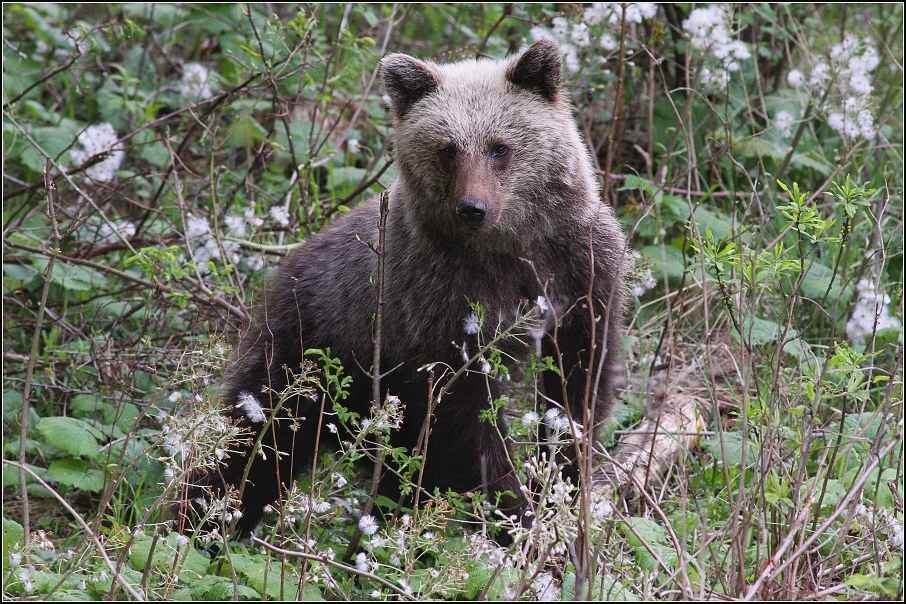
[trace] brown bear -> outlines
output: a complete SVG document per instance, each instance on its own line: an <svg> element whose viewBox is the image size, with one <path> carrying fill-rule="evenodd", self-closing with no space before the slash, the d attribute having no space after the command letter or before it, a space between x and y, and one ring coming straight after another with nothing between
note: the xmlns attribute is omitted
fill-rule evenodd
<svg viewBox="0 0 906 604"><path fill-rule="evenodd" d="M588 149L580 138L561 79L561 55L555 43L542 39L509 61L480 60L441 65L395 53L381 60L381 75L392 109L394 159L400 176L390 188L384 247L384 297L381 357L381 396L398 396L405 408L402 424L391 433L391 445L414 451L427 414L429 385L425 364L435 364L434 392L444 391L433 410L422 480L423 493L482 490L508 514L521 513L527 505L508 454L505 421L483 422L479 416L498 395L499 384L477 367L446 383L468 356L522 314L535 313L539 325L524 337L500 341L505 357L519 361L535 351L554 358L563 375L548 370L539 382L550 407L564 410L593 434L611 411L614 385L620 374L619 350L623 318L624 234L610 207L601 200ZM253 433L247 452L229 455L218 472L192 477L188 499L205 496L202 487L238 487L250 462L239 529L246 533L259 522L265 507L281 495L301 471L310 470L319 429L321 446L337 445L337 436L328 434L319 402L305 395L288 398L261 441L268 451L279 450L281 455L253 455L251 449L288 383L288 370L298 372L306 349L329 349L353 378L344 406L367 417L372 403L372 365L378 255L365 243L378 241L379 201L376 197L344 215L285 258L270 281L258 319L245 338L225 395L226 413ZM400 495L389 471L380 489L396 500ZM485 319L479 323L469 302L481 304ZM249 397L253 397L265 413L250 413Z"/></svg>

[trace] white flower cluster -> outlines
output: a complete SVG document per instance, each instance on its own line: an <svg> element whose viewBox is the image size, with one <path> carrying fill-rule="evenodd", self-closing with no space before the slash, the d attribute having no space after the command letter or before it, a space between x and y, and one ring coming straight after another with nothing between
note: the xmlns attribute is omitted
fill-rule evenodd
<svg viewBox="0 0 906 604"><path fill-rule="evenodd" d="M702 68L699 79L703 85L718 90L725 88L729 80L730 74L741 69L741 61L751 58L751 53L746 43L733 39L730 14L727 5L715 4L706 7L693 10L687 19L683 21L683 28L690 37L690 46L697 50L709 52L711 57L716 60L716 66Z"/></svg>
<svg viewBox="0 0 906 604"><path fill-rule="evenodd" d="M861 137L869 141L873 140L877 134L877 130L874 126L874 117L871 111L867 106L868 97L847 97L843 103L842 110L828 114L827 123L832 129L849 139L855 139Z"/></svg>
<svg viewBox="0 0 906 604"><path fill-rule="evenodd" d="M553 407L546 411L544 418L544 422L550 430L556 434L558 438L562 436L570 433L571 425L569 417L557 408ZM575 438L581 438L583 433L581 424L573 421L572 426Z"/></svg>
<svg viewBox="0 0 906 604"><path fill-rule="evenodd" d="M237 405L236 403L235 407L243 410L249 420L253 423L263 423L266 419L266 415L262 407L255 396L251 392L243 391L239 393Z"/></svg>
<svg viewBox="0 0 906 604"><path fill-rule="evenodd" d="M775 115L774 122L774 126L782 137L787 138L791 137L792 127L795 120L793 114L785 110L781 110Z"/></svg>
<svg viewBox="0 0 906 604"><path fill-rule="evenodd" d="M529 31L534 40L551 39L555 41L563 54L566 67L570 72L578 72L581 66L580 54L586 52L593 54L596 45L608 53L618 47L617 39L622 25L624 7L622 3L593 3L585 9L580 17L573 23L564 17L557 17L552 20L550 30L540 26L534 27ZM659 6L655 3L631 3L625 7L625 18L627 23L639 24L645 19L654 18ZM598 38L589 27L600 25L604 25L604 31Z"/></svg>
<svg viewBox="0 0 906 604"><path fill-rule="evenodd" d="M234 241L223 240L219 242L214 235L208 219L204 217L189 216L186 220L186 241L192 246L194 259L199 269L203 274L207 272L206 266L209 261L219 259L226 263L237 264L243 259L240 244ZM254 208L250 207L245 210L243 215L231 215L224 218L224 223L227 228L227 235L236 238L243 238L247 236L249 226L256 228L263 224L263 219L255 216ZM249 255L249 271L259 271L265 265L262 254Z"/></svg>
<svg viewBox="0 0 906 604"><path fill-rule="evenodd" d="M845 327L846 336L856 342L864 342L864 338L874 333L878 330L892 327L897 328L902 326L900 319L891 315L888 308L891 300L888 295L876 291L874 283L864 278L857 283L856 288L858 295L853 312Z"/></svg>
<svg viewBox="0 0 906 604"><path fill-rule="evenodd" d="M656 287L658 283L654 277L649 266L645 266L641 252L633 250L632 255L634 262L634 269L631 276L629 285L631 293L636 297L640 297L646 292Z"/></svg>
<svg viewBox="0 0 906 604"><path fill-rule="evenodd" d="M119 169L126 155L121 145L117 144L118 138L113 126L108 123L102 123L97 125L89 126L80 132L77 139L82 148L78 148L70 150L70 158L75 166L79 166L91 157L101 153L109 153L106 159L88 168L85 173L87 178L100 182L109 182L113 180L115 172Z"/></svg>
<svg viewBox="0 0 906 604"><path fill-rule="evenodd" d="M183 76L179 87L180 93L184 100L190 103L210 99L213 95L210 85L210 71L204 66L197 63L188 63L183 66Z"/></svg>
<svg viewBox="0 0 906 604"><path fill-rule="evenodd" d="M828 112L827 123L832 129L848 139L863 138L870 141L878 134L874 124L874 117L869 107L869 100L873 89L871 75L881 62L874 46L848 33L842 42L833 46L830 53L830 62L820 60L815 64L808 77L799 69L791 70L787 77L787 82L794 88L806 87L817 100L823 98L828 86L833 82L838 92L844 99L839 110Z"/></svg>

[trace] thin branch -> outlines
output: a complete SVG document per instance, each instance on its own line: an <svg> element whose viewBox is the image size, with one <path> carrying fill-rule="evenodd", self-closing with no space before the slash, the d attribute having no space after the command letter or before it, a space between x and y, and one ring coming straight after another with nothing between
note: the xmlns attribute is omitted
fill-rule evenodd
<svg viewBox="0 0 906 604"><path fill-rule="evenodd" d="M282 556L293 557L320 562L324 564L352 574L364 577L374 581L387 588L406 600L415 601L416 599L412 594L408 593L382 578L370 572L362 571L355 567L338 562L325 555L310 554L302 552L283 549L273 545L257 537L253 536L251 538L252 542L261 546Z"/></svg>

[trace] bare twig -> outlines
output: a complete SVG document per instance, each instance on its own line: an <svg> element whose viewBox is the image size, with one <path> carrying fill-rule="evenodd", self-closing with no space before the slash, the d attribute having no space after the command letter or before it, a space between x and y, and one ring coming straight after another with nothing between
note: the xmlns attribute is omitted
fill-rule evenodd
<svg viewBox="0 0 906 604"><path fill-rule="evenodd" d="M42 479L32 470L23 464L4 459L3 463L19 468L20 472L26 472L32 476L35 481L50 492L84 529L95 545L99 553L102 557L113 576L114 580L136 600L141 601L145 600L122 575L118 572L116 567L107 555L103 545L97 536L88 525L66 500L61 496L46 482Z"/></svg>
<svg viewBox="0 0 906 604"><path fill-rule="evenodd" d="M377 256L377 271L375 287L377 301L373 341L374 345L372 368L372 403L376 409L381 405L381 382L380 363L382 340L383 308L385 303L384 296L384 274L386 222L389 209L389 191L384 191L380 198L380 210L378 224L378 240L374 249ZM385 452L384 448L380 446L374 465L368 499L362 511L362 516L369 515L373 507L383 469ZM358 547L362 535L361 522L356 528L343 558L343 562L350 562Z"/></svg>
<svg viewBox="0 0 906 604"><path fill-rule="evenodd" d="M370 579L391 590L399 596L407 600L413 601L417 598L403 590L382 578L370 572L362 571L355 567L343 563L337 562L326 555L309 554L307 553L283 549L273 545L253 535L250 540L255 543L282 556L293 557L320 562L324 564L344 571L353 574Z"/></svg>
<svg viewBox="0 0 906 604"><path fill-rule="evenodd" d="M61 238L57 225L55 210L56 198L56 189L54 181L50 174L51 168L51 161L47 159L45 167L44 176L47 189L47 213L53 235L48 261L43 276L44 282L33 333L32 342L27 364L20 420L19 467L19 474L20 492L22 500L22 514L24 533L24 546L28 543L30 536L30 513L26 479L26 446L27 440L29 407L34 369L37 356L44 313L46 307L56 256L59 252Z"/></svg>

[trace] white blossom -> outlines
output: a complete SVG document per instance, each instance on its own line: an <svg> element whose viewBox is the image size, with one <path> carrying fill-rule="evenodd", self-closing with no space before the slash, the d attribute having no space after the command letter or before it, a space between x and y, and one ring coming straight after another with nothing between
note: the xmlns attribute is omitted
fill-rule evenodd
<svg viewBox="0 0 906 604"><path fill-rule="evenodd" d="M288 211L284 208L280 206L274 206L270 208L269 214L271 218L281 226L286 227L289 225L289 216Z"/></svg>
<svg viewBox="0 0 906 604"><path fill-rule="evenodd" d="M791 128L794 121L794 117L789 111L779 111L774 118L774 125L778 132L782 137L787 138L791 135Z"/></svg>
<svg viewBox="0 0 906 604"><path fill-rule="evenodd" d="M898 328L902 326L901 320L890 314L888 306L891 300L889 296L877 291L873 282L863 278L856 284L857 298L853 312L845 327L846 334L851 340L863 342L866 336L869 336L879 330L887 328Z"/></svg>
<svg viewBox="0 0 906 604"><path fill-rule="evenodd" d="M464 318L463 329L467 335L474 335L478 333L480 325L480 321L478 315L471 313Z"/></svg>
<svg viewBox="0 0 906 604"><path fill-rule="evenodd" d="M81 148L71 149L70 154L71 160L77 167L95 155L102 153L109 153L106 159L88 168L85 172L87 178L100 182L109 182L113 180L114 174L120 167L125 157L125 152L121 145L117 144L118 138L113 126L108 123L102 123L97 125L89 126L79 133L77 140Z"/></svg>
<svg viewBox="0 0 906 604"><path fill-rule="evenodd" d="M367 561L367 556L365 552L361 552L357 554L355 564L357 569L363 572L371 572L371 565Z"/></svg>
<svg viewBox="0 0 906 604"><path fill-rule="evenodd" d="M492 370L492 367L489 361L483 357L481 357L478 362L480 371L485 374L490 374Z"/></svg>
<svg viewBox="0 0 906 604"><path fill-rule="evenodd" d="M195 102L208 99L213 96L210 86L210 71L204 66L197 63L188 63L183 66L183 76L179 87L180 93L187 102Z"/></svg>
<svg viewBox="0 0 906 604"><path fill-rule="evenodd" d="M321 501L316 503L312 507L313 511L317 513L322 514L329 512L333 506L329 502L325 501Z"/></svg>
<svg viewBox="0 0 906 604"><path fill-rule="evenodd" d="M376 520L374 516L368 515L363 515L358 522L358 526L362 533L368 536L370 536L376 533L378 529L378 525Z"/></svg>
<svg viewBox="0 0 906 604"><path fill-rule="evenodd" d="M243 391L239 394L236 408L242 409L250 421L254 423L260 423L266 421L266 416L263 409L255 396L251 392Z"/></svg>
<svg viewBox="0 0 906 604"><path fill-rule="evenodd" d="M787 77L787 81L789 85L795 88L801 87L805 82L805 77L802 71L797 69L792 69L789 73Z"/></svg>
<svg viewBox="0 0 906 604"><path fill-rule="evenodd" d="M539 417L537 413L533 411L530 411L525 414L522 419L522 424L525 429L529 429L535 426L539 423Z"/></svg>

